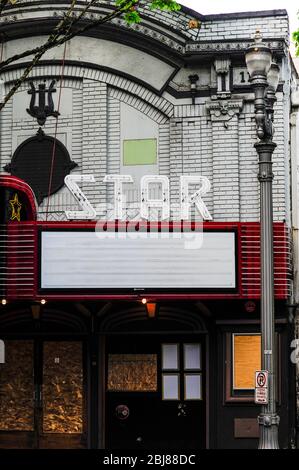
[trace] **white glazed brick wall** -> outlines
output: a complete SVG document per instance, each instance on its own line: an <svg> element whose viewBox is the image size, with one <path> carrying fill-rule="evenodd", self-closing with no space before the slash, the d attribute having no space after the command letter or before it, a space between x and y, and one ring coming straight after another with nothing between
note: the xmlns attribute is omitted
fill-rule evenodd
<svg viewBox="0 0 299 470"><path fill-rule="evenodd" d="M213 160L211 152L211 144L209 151L204 152L203 147L206 137L206 133L203 128L203 124L206 120L202 115L196 117L184 118L183 123L183 137L182 174L189 175L201 175L207 177L212 185L213 179L213 175L212 162ZM211 190L204 198L206 204L211 214L213 214L213 196ZM192 185L190 187L190 192L196 190L196 186ZM202 113L203 109L201 109L201 115Z"/></svg>
<svg viewBox="0 0 299 470"><path fill-rule="evenodd" d="M109 87L109 96L123 102L145 114L154 121L158 123L167 123L168 119L167 115L164 114L165 106L162 107L162 109L157 108L157 104L156 96L152 93L145 96L143 94L139 95L129 89L128 88L128 92L119 88ZM169 107L166 108L169 109Z"/></svg>
<svg viewBox="0 0 299 470"><path fill-rule="evenodd" d="M79 169L82 170L82 160L83 148L82 144L83 130L82 122L83 114L83 101L82 86L81 89L73 89L73 116L72 122L73 120L72 145L72 156L74 161L79 165Z"/></svg>
<svg viewBox="0 0 299 470"><path fill-rule="evenodd" d="M220 20L203 22L199 35L199 39L209 41L235 39L252 38L258 28L263 35L264 38L279 38L283 37L288 41L289 28L287 16L268 16L270 17L240 18L234 18L231 20Z"/></svg>
<svg viewBox="0 0 299 470"><path fill-rule="evenodd" d="M82 187L88 199L92 202L95 207L106 202L106 194L104 190L104 185L102 182L107 172L107 84L89 79L83 79L83 126L82 139L83 147L82 172L86 174L93 174L96 180L96 184L84 184Z"/></svg>
<svg viewBox="0 0 299 470"><path fill-rule="evenodd" d="M173 114L173 104L161 96L156 95L155 93L144 86L134 82L128 79L112 73L103 70L99 70L79 65L68 65L66 64L64 68L64 75L69 82L72 81L69 77L74 77L73 82L73 87L78 87L77 83L79 78L80 79L90 80L105 83L117 91L123 92L125 91L132 96L137 97L145 103L150 104L155 110L159 110L165 117L171 117ZM49 66L39 66L33 69L29 77L39 77L43 76L52 77L60 77L61 73L61 66L57 65L53 65ZM23 69L18 69L5 72L2 75L2 79L6 82L12 82L18 78Z"/></svg>
<svg viewBox="0 0 299 470"><path fill-rule="evenodd" d="M192 15L187 14L182 11L175 14L165 11L161 12L156 10L152 11L146 7L148 17L157 20L164 21L175 30L182 32L191 40L209 40L213 41L220 39L250 38L258 28L265 33L265 37L279 38L283 35L288 36L288 20L287 15L279 16L255 17L250 19L250 12L248 17L235 17L230 20L224 17L218 16L218 20L203 20L200 31L189 29L188 24L189 19L193 18Z"/></svg>
<svg viewBox="0 0 299 470"><path fill-rule="evenodd" d="M62 87L62 95L64 91L71 88L73 97L73 103L67 103L72 107L72 115L65 117L63 111L61 114L57 131L57 137L66 146L72 160L74 160L79 166L75 171L80 172L82 153L82 149L79 143L83 141L79 134L82 127L82 120L80 116L80 106L82 106L82 97L81 82L77 80L73 80L64 79ZM10 162L13 154L19 143L35 135L39 127L35 119L25 113L19 118L13 115L13 98L5 107L1 113L1 142L0 167L3 172L3 166ZM39 207L38 215L41 220L55 220L64 218L64 214L60 213L62 204L66 209L70 208L73 209L76 203L65 187L49 198L49 205L46 197ZM55 119L50 117L43 128L44 132L48 135L54 137L55 135ZM57 109L58 98L60 85L58 81L56 85L57 92L53 96L55 104L55 109ZM28 90L28 83L21 86L15 96L16 97L21 93ZM25 108L29 103L29 95L27 101L21 104ZM37 80L34 83L36 87L41 80ZM48 214L46 218L46 211Z"/></svg>
<svg viewBox="0 0 299 470"><path fill-rule="evenodd" d="M10 100L0 114L0 168L0 172L3 172L3 167L11 161L12 151L12 102Z"/></svg>
<svg viewBox="0 0 299 470"><path fill-rule="evenodd" d="M256 132L253 107L253 103L245 103L243 107L243 112L240 117L239 126L239 163L240 199L240 209L241 207L240 221L250 221L254 222L259 220L259 196L260 192L259 187L259 183L257 178L258 172L258 156L253 144L256 142Z"/></svg>
<svg viewBox="0 0 299 470"><path fill-rule="evenodd" d="M183 119L170 119L170 146L169 150L170 164L170 199L172 207L172 217L177 218L177 211L174 206L178 207L179 201L179 179L182 172L182 165L183 143Z"/></svg>
<svg viewBox="0 0 299 470"><path fill-rule="evenodd" d="M213 194L214 212L213 210L215 220L227 221L240 219L239 174L239 140L238 117L236 114L228 124L228 128L224 128L224 123L220 121L212 122L213 158L213 184L212 188Z"/></svg>
<svg viewBox="0 0 299 470"><path fill-rule="evenodd" d="M120 165L121 145L120 118L121 120L120 111L120 101L110 96L110 91L109 89L108 110L108 149L107 170L107 174L120 174ZM111 184L107 184L107 202L112 204L114 193L114 186Z"/></svg>
<svg viewBox="0 0 299 470"><path fill-rule="evenodd" d="M184 168L184 173L198 173L208 177L212 184L212 191L205 199L208 207L215 221L259 221L259 183L257 178L258 170L258 157L253 145L256 141L253 102L245 102L242 111L234 116L229 122L216 121L210 122L208 118L188 118L188 106L175 106L175 115L180 118L173 121L171 126L170 171L171 178L172 200L177 202L178 181L180 168ZM283 114L284 106L282 94L278 94L278 102L276 106L275 123L276 132L274 141L278 144L273 157L273 171L275 176L273 186L274 212L274 221L281 221L286 219L289 211L287 198L288 184L286 173L288 166L288 157L286 151L288 136L287 130L288 124L284 119ZM203 114L203 106L196 105L192 114Z"/></svg>
<svg viewBox="0 0 299 470"><path fill-rule="evenodd" d="M76 162L78 166L72 171L77 174L82 173L82 152L83 148L82 143L82 132L83 128L82 123L83 104L82 89L82 80L64 79L62 93L63 94L65 88L72 88L72 115L70 119L65 120L62 112L58 122L58 139L64 127L69 134L70 132L71 140L67 142L67 146L71 159ZM79 207L76 201L65 186L50 198L48 208L46 199L39 208L38 218L41 220L65 220L64 210L78 210ZM54 122L48 120L45 129L46 134L54 136L55 131ZM57 86L59 87L59 82Z"/></svg>
<svg viewBox="0 0 299 470"><path fill-rule="evenodd" d="M170 124L168 120L165 124L160 124L159 129L159 135L158 152L159 170L159 174L169 176L170 172Z"/></svg>
<svg viewBox="0 0 299 470"><path fill-rule="evenodd" d="M289 178L289 157L285 151L288 146L288 123L285 122L284 117L284 103L282 94L277 95L278 100L275 109L275 133L274 140L277 145L273 155L273 171L274 175L273 186L273 206L274 220L285 220L288 218L287 209L287 189L289 183L286 178Z"/></svg>
<svg viewBox="0 0 299 470"><path fill-rule="evenodd" d="M88 79L73 87L73 111L72 120L59 117L59 134L71 129L72 139L68 146L71 156L79 165L74 172L94 173L97 185L85 185L84 191L94 205L106 202L106 187L101 183L106 173L118 173L120 166L120 102L124 101L144 112L159 123L159 173L170 176L171 196L172 205L179 203L179 178L181 174L201 174L208 177L212 184L212 191L204 198L215 221L257 221L259 217L259 187L257 179L257 156L253 146L256 139L252 102L245 103L240 114L233 117L225 128L223 121L212 122L204 104L194 106L188 105L179 105L174 107L174 117L169 119L152 105L152 101L147 102L123 91L111 88L107 92L107 84ZM274 155L274 220L284 220L287 214L286 197L286 183L285 179L287 160L284 155L286 139L283 118L284 105L280 94L275 117L276 129L275 140L278 145ZM10 102L1 115L1 167L10 161L12 150L12 131L31 131L33 136L38 127L28 115L28 122L14 123L11 129L12 107ZM62 203L61 194L65 194L64 202L70 207L76 202L65 195L67 191L63 190L50 198L50 212ZM54 134L55 122L52 118L47 121L46 132L50 135ZM44 218L45 202L40 208L40 218ZM107 194L107 199L112 200L112 186ZM59 219L64 218L60 212Z"/></svg>

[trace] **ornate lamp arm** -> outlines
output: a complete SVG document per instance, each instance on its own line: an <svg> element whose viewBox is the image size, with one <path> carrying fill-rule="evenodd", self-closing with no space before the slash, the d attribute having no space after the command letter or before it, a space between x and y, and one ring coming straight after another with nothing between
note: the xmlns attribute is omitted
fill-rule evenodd
<svg viewBox="0 0 299 470"><path fill-rule="evenodd" d="M256 131L258 136L260 140L264 139L271 142L274 134L273 119L274 110L273 106L276 100L275 94L268 87L266 76L260 75L256 75L251 78L251 80L255 95L255 109Z"/></svg>

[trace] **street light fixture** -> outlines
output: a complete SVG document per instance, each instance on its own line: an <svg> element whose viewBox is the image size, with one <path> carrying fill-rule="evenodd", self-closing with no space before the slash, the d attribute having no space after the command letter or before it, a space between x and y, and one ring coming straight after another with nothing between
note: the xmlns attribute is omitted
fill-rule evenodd
<svg viewBox="0 0 299 470"><path fill-rule="evenodd" d="M279 68L277 64L273 63L271 50L263 43L261 34L257 30L254 44L247 49L246 56L246 63L255 96L255 109L256 131L259 140L255 145L259 158L259 172L258 177L260 184L260 220L261 232L260 236L261 250L261 325L262 347L262 369L269 372L269 400L267 405L263 405L258 419L260 431L259 449L278 449L278 428L280 419L276 412L276 388L275 365L275 328L274 305L274 279L273 256L273 207L272 184L273 179L272 164L272 155L277 145L273 141L274 130L273 123L275 96L279 81Z"/></svg>

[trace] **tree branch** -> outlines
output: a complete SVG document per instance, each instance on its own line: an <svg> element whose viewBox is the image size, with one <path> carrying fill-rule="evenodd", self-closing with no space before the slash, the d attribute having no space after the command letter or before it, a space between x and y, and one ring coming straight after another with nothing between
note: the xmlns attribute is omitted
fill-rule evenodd
<svg viewBox="0 0 299 470"><path fill-rule="evenodd" d="M10 2L7 0L1 0L0 3L0 17L2 13L8 4Z"/></svg>
<svg viewBox="0 0 299 470"><path fill-rule="evenodd" d="M128 8L127 6L115 10L115 11L110 14L79 29L75 31L71 31L60 39L58 39L60 33L52 31L53 32L45 43L41 47L36 48L36 52L30 64L26 68L22 75L18 79L5 97L2 103L0 103L0 112L4 107L5 105L18 89L21 85L27 78L34 67L45 53L47 51L52 48L63 44L72 38L81 33L88 30L96 25L100 25L108 22L124 13ZM30 54L23 55L24 53L19 55L19 58L25 57ZM62 19L59 24L63 27L64 23ZM90 4L98 0L91 0ZM137 2L133 0L133 3ZM126 2L131 4L132 2Z"/></svg>
<svg viewBox="0 0 299 470"><path fill-rule="evenodd" d="M18 3L19 0L0 0L0 16L6 8L7 7L11 7Z"/></svg>
<svg viewBox="0 0 299 470"><path fill-rule="evenodd" d="M76 30L72 31L70 29L83 18L91 6L98 2L98 0L91 0L78 17L74 18L73 22L69 25L65 32L64 28L65 25L64 20L61 20L52 33L46 42L42 45L15 55L1 62L0 66L0 70L12 63L23 58L36 54L43 50L45 52L52 48L63 44L74 37L91 29L95 26L108 22L126 12L134 5L138 4L140 0L130 0L125 2L125 6L119 7L110 14L103 18L94 21ZM52 36L55 30L57 33L58 37ZM61 34L65 34L62 38L58 39Z"/></svg>
<svg viewBox="0 0 299 470"><path fill-rule="evenodd" d="M124 17L128 24L140 21L140 16L137 8L144 2L149 5L151 9L165 9L173 11L180 9L180 7L175 0L154 0L150 1L142 0L115 0L116 7L113 12L97 20L92 21L81 27L74 29L74 26L83 19L87 12L98 0L90 0L84 9L77 16L73 15L76 4L76 0L72 0L67 12L54 28L52 32L45 43L33 49L15 55L1 62L0 66L0 70L17 60L34 55L30 63L25 69L22 75L18 78L9 92L0 105L0 112L5 105L14 94L29 75L34 67L40 60L43 55L49 50L55 47L62 45L74 37L83 33L97 26L102 25L124 14ZM0 0L0 10L6 7L8 2L12 4L19 0Z"/></svg>

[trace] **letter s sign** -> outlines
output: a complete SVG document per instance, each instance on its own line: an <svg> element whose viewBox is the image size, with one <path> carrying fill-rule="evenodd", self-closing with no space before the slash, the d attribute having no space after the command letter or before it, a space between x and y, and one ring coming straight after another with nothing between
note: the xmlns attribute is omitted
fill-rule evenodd
<svg viewBox="0 0 299 470"><path fill-rule="evenodd" d="M290 358L292 363L294 364L298 364L299 362L299 339L296 339L291 342L291 348L295 348L293 352L292 351L291 356Z"/></svg>

